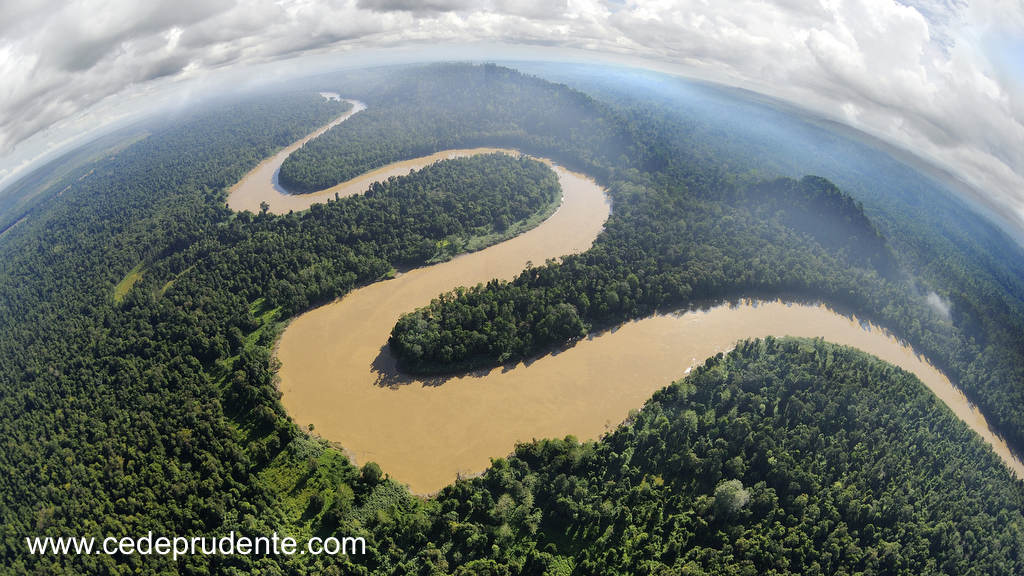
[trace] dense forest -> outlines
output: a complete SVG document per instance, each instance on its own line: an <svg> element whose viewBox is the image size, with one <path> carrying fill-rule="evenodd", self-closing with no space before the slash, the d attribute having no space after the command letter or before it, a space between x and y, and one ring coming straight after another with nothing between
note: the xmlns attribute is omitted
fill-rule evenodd
<svg viewBox="0 0 1024 576"><path fill-rule="evenodd" d="M894 284L879 274L893 268L891 252L858 206L826 180L810 176L798 182L784 179L761 183L713 203L637 186L614 187L615 215L591 251L527 270L511 282L494 281L436 299L428 306L402 317L393 330L389 344L405 369L420 372L444 372L517 360L585 335L588 331L663 310L740 294L825 297L830 302L863 311L873 294L899 297ZM927 317L929 311L920 307L913 312Z"/></svg>
<svg viewBox="0 0 1024 576"><path fill-rule="evenodd" d="M1019 572L1021 488L988 450L908 376L850 351L809 342L752 343L701 371L663 393L630 423L599 444L549 440L520 448L478 480L460 482L430 501L415 498L371 462L357 469L340 452L297 429L278 402L271 349L283 320L401 268L445 258L516 233L557 204L557 182L550 168L530 159L498 155L448 161L375 186L364 196L340 199L291 215L233 213L224 206L225 190L263 158L340 114L345 104L317 97L314 91L241 97L150 125L147 136L81 167L40 193L31 217L0 239L0 470L0 572L13 574L628 573L723 571L849 572L967 573ZM549 157L593 175L609 187L615 213L592 251L531 268L511 283L492 283L439 306L462 306L463 298L514 299L516 345L485 351L486 362L535 353L598 326L699 300L748 293L809 295L867 312L913 342L979 399L1005 407L981 406L1018 447L1021 353L997 335L1019 320L1012 309L948 321L911 290L901 255L858 203L821 178L753 180L686 153L666 117L637 115L560 86L498 67L456 65L336 76L326 88L367 101L369 108L309 144L293 166L333 165L329 174L309 177L310 189L409 155L431 137L443 145L502 145ZM149 531L167 534L269 533L366 535L374 552L359 558L188 557L27 556L25 535L140 535ZM443 134L462 120L446 103L461 99L468 115L493 107L495 133ZM356 156L338 134L379 134L380 147ZM800 217L825 211L830 226ZM396 113L412 128L406 142ZM824 460L817 453L856 455Z"/></svg>
<svg viewBox="0 0 1024 576"><path fill-rule="evenodd" d="M1015 438L1022 422L1016 390L1024 375L1013 367L1020 366L1019 354L1024 348L1024 247L983 216L947 174L943 176L908 153L785 104L737 90L662 75L602 67L565 67L540 65L531 67L557 78L563 78L612 104L641 132L657 136L670 151L667 156L680 166L716 166L747 182L783 175L798 178L808 173L824 176L863 203L865 212L890 244L908 281L910 292L946 301L940 309L963 336L956 350L914 343L935 362L954 356L963 371L945 370L973 401L984 406L990 422L999 418L1001 434Z"/></svg>
<svg viewBox="0 0 1024 576"><path fill-rule="evenodd" d="M557 207L561 192L555 172L538 160L499 153L436 162L416 172L372 184L364 194L314 205L307 211L276 217L266 214L241 213L219 229L216 235L148 266L135 298L148 298L146 291L160 293L173 281L177 293L200 292L204 287L184 288L181 283L216 283L219 289L237 295L250 304L259 300L264 310L276 310L282 319L342 295L355 286L379 279L397 268L407 268L447 259L456 254L494 244Z"/></svg>
<svg viewBox="0 0 1024 576"><path fill-rule="evenodd" d="M733 352L710 359L685 379L657 393L629 422L597 442L580 443L573 437L520 444L511 458L497 459L481 478L457 481L426 505L399 503L369 529L378 550L367 573L442 574L725 574L748 575L771 574L1019 574L1023 569L1024 525L1022 493L994 455L913 376L858 351L817 341L771 338L741 343ZM356 498L348 517L366 516L359 506L373 497ZM342 516L339 525L350 530L359 524Z"/></svg>
<svg viewBox="0 0 1024 576"><path fill-rule="evenodd" d="M539 156L547 157L599 178L606 174L607 164L601 158L633 159L641 149L626 123L618 121L613 112L579 92L566 90L537 78L523 76L509 69L486 64L468 76L461 67L437 65L413 69L378 82L372 106L306 144L287 159L280 169L280 182L287 189L298 192L321 190L351 178L371 168L448 149L482 146L519 148Z"/></svg>
<svg viewBox="0 0 1024 576"><path fill-rule="evenodd" d="M278 320L389 274L395 267L419 265L500 240L556 206L560 192L554 171L536 160L497 154L440 162L414 173L374 185L365 195L332 201L296 215L233 214L223 206L224 190L260 159L338 114L340 106L304 94L272 97L281 110L272 109L261 99L208 111L183 124L169 123L151 137L98 164L41 217L17 228L3 244L3 384L3 469L13 471L2 485L5 564L12 573L137 572L141 564L107 557L34 558L25 556L24 534L143 533L149 530L174 534L218 531L225 527L270 532L284 524L255 474L299 434L278 405L269 353ZM177 566L182 572L204 571L209 559L193 557ZM113 286L130 273L141 277L117 300ZM167 569L167 561L146 564L154 573Z"/></svg>
<svg viewBox="0 0 1024 576"><path fill-rule="evenodd" d="M1024 374L1024 303L1017 291L1020 285L989 256L977 256L977 244L960 245L918 223L900 233L900 250L893 254L877 223L871 222L853 200L838 200L840 192L817 193L835 206L825 226L846 230L847 237L865 245L838 250L837 242L807 229L809 206L793 206L777 201L784 188L796 186L733 172L690 138L691 126L677 121L656 107L619 111L591 99L588 112L625 125L622 157L610 151L586 156L610 189L615 210L605 232L590 252L526 271L510 284L496 282L438 300L452 312L491 304L481 325L495 330L486 338L473 337L472 347L424 344L435 335L443 339L452 315L422 310L396 326L393 342L405 368L423 372L448 372L530 356L571 341L583 332L648 314L660 307L675 309L690 303L742 295L822 298L890 329L943 369L986 414L990 423L1019 452L1024 443ZM927 304L928 284L936 281L940 271L953 318ZM898 211L880 216L891 230L918 216L898 204ZM768 215L757 203L785 208L766 223L756 214ZM578 142L569 141L561 157L579 159ZM813 180L817 188L835 188L830 182ZM634 282L644 296L626 293ZM471 325L462 327L467 333L480 332ZM418 78L418 85L429 84L429 78ZM848 234L858 226L863 233Z"/></svg>

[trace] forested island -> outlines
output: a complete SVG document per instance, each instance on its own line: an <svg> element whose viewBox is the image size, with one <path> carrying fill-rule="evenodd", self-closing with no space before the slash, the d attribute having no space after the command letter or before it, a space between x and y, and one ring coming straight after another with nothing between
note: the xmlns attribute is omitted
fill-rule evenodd
<svg viewBox="0 0 1024 576"><path fill-rule="evenodd" d="M0 463L1 573L80 574L327 574L904 573L1021 573L1021 483L912 377L857 352L812 341L776 340L746 343L657 395L635 418L600 441L546 440L522 445L478 479L460 481L432 499L416 498L372 463L354 467L340 450L299 431L279 403L272 347L283 321L401 269L425 264L512 234L557 203L557 182L550 168L532 159L498 155L447 161L373 187L368 193L285 215L234 213L224 206L225 191L263 158L341 114L345 105L305 90L246 97L154 123L145 138L75 169L37 194L31 218L0 238ZM955 379L1017 450L1024 446L1024 308L1013 282L954 244L921 234L911 239L889 231L901 213L872 218L854 198L822 178L782 179L732 170L689 144L690 132L657 107L620 106L498 66L448 65L354 73L333 78L331 88L370 105L286 161L280 176L299 191L324 188L385 163L452 146L499 145L554 159L594 177L609 189L615 211L593 249L529 268L512 282L482 285L413 313L397 326L392 346L412 370L447 371L454 365L490 365L555 349L593 330L662 310L733 296L791 295L826 300L874 320L907 339ZM24 535L141 534L272 533L365 535L372 554L352 558L252 557L27 556ZM941 245L952 307L950 316L929 306L919 260ZM481 333L474 348L446 334L456 330ZM468 323L456 320L462 308L481 310Z"/></svg>

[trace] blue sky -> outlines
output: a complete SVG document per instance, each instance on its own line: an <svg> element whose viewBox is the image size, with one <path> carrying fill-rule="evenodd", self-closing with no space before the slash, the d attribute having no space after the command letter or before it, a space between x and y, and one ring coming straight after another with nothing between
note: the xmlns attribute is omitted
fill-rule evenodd
<svg viewBox="0 0 1024 576"><path fill-rule="evenodd" d="M273 3L244 0L102 1L88 0L24 2L0 0L0 175L1 187L42 159L105 125L138 116L157 106L183 105L216 88L279 79L325 66L351 66L408 59L438 58L578 60L632 65L739 86L780 98L859 128L943 166L972 185L1024 229L1024 5L1020 0L917 0L737 0L722 2L691 0L652 1L570 0L281 0Z"/></svg>

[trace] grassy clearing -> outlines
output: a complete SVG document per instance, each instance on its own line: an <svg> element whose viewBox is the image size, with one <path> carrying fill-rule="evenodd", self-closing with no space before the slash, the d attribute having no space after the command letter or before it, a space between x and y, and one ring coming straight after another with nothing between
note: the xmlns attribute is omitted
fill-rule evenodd
<svg viewBox="0 0 1024 576"><path fill-rule="evenodd" d="M350 484L355 481L349 461L341 451L328 445L325 441L302 434L289 443L287 447L276 455L257 475L257 482L278 496L278 508L287 520L292 533L308 536L313 534L316 521L323 513L325 508L337 498L348 500L353 498Z"/></svg>
<svg viewBox="0 0 1024 576"><path fill-rule="evenodd" d="M116 303L120 303L135 284L142 279L144 266L142 262L133 267L128 273L114 288L113 296Z"/></svg>

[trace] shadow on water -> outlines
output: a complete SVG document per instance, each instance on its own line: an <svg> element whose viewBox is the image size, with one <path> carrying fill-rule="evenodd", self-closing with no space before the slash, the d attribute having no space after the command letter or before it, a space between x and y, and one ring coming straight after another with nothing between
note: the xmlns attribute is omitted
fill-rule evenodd
<svg viewBox="0 0 1024 576"><path fill-rule="evenodd" d="M398 366L395 358L387 344L381 346L379 353L371 364L371 371L375 377L374 382L376 386L395 389L410 385L416 385L426 387L436 387L441 386L454 379L463 379L467 378L483 380L495 372L505 373L513 371L521 367L528 367L532 365L538 360L547 356L556 356L573 347L576 342L570 342L563 346L547 350L537 355L527 358L505 363L500 365L466 370L455 369L448 373L436 374L413 374L402 371Z"/></svg>
<svg viewBox="0 0 1024 576"><path fill-rule="evenodd" d="M375 376L374 385L394 389L410 385L417 385L425 387L440 387L452 379L469 377L482 379L489 375L494 368L484 368L461 373L430 375L412 374L401 371L397 366L397 362L388 345L384 344L371 364L371 371Z"/></svg>
<svg viewBox="0 0 1024 576"><path fill-rule="evenodd" d="M593 328L583 338L591 340L615 333L624 325L654 316L670 316L679 318L691 313L706 313L723 306L733 309L748 306L757 309L761 304L778 303L787 306L820 306L859 325L864 330L870 332L876 330L893 337L902 345L913 349L908 342L869 319L856 314L853 308L824 301L820 298L796 293L780 293L760 296L744 295L696 300L683 307L660 309L644 317L624 320L607 326ZM402 371L387 344L383 345L371 366L371 371L375 376L375 386L396 389L409 385L432 387L442 386L451 380L467 378L484 379L494 372L508 373L522 366L527 367L546 356L557 356L575 346L577 339L545 350L538 354L498 365L468 370L455 368L451 372L438 374L413 374ZM927 360L915 351L915 356Z"/></svg>

